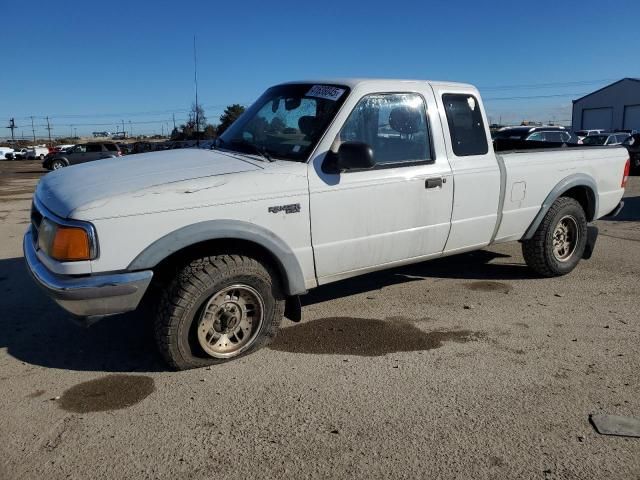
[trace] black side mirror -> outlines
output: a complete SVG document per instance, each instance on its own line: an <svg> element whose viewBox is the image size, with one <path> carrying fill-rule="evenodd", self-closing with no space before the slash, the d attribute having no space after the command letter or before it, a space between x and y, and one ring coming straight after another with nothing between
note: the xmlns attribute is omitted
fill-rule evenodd
<svg viewBox="0 0 640 480"><path fill-rule="evenodd" d="M373 149L367 143L353 141L355 142L345 142L340 145L337 156L337 167L339 171L342 171L358 169L372 169L375 165Z"/></svg>

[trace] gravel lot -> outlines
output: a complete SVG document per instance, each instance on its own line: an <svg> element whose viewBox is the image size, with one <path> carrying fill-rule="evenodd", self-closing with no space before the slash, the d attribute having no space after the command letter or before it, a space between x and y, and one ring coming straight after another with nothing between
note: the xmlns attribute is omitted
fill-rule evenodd
<svg viewBox="0 0 640 480"><path fill-rule="evenodd" d="M607 413L640 417L640 314L640 176L630 179L625 208L617 221L598 221L601 233L593 260L583 262L570 276L552 280L535 278L524 265L518 244L503 245L470 254L369 275L316 290L304 298L304 321L298 325L287 321L274 346L224 366L176 373L166 371L156 356L146 326L133 314L109 318L88 329L79 328L31 282L23 264L20 239L28 224L31 193L42 172L39 162L0 162L0 475L1 479L62 478L438 478L640 478L640 438L599 436L588 422L590 413Z"/></svg>

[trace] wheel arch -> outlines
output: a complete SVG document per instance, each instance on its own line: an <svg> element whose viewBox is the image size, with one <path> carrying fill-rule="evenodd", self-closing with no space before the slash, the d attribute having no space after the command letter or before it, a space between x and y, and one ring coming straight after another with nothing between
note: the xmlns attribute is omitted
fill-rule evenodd
<svg viewBox="0 0 640 480"><path fill-rule="evenodd" d="M569 197L575 199L581 205L585 212L588 223L595 219L598 209L598 202L597 185L595 181L591 176L581 173L568 176L563 179L552 189L543 202L539 211L522 238L522 240L527 240L532 238L552 204L560 197Z"/></svg>
<svg viewBox="0 0 640 480"><path fill-rule="evenodd" d="M151 269L157 269L185 258L192 258L196 255L211 255L217 252L252 254L269 263L276 268L281 277L286 295L298 295L306 292L303 272L295 254L281 238L265 228L247 222L231 220L212 220L189 225L174 231L155 241L139 254L126 269L132 271Z"/></svg>

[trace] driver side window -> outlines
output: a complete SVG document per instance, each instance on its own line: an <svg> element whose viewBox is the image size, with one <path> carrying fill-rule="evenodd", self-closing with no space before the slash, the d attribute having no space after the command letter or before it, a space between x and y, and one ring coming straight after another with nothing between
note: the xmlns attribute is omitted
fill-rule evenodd
<svg viewBox="0 0 640 480"><path fill-rule="evenodd" d="M373 150L375 164L379 166L395 164L432 161L430 140L424 100L417 94L404 93L402 94L375 94L366 96L360 100L345 123L339 135L340 142L362 142L368 144Z"/></svg>

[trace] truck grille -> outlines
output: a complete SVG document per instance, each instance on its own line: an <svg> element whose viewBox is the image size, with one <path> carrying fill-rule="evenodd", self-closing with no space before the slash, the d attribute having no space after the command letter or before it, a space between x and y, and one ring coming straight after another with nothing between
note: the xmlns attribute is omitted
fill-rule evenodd
<svg viewBox="0 0 640 480"><path fill-rule="evenodd" d="M32 237L35 245L37 246L38 242L38 236L39 228L43 218L43 216L36 207L34 202L32 203L31 212L30 218L32 227Z"/></svg>

